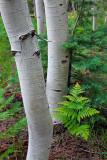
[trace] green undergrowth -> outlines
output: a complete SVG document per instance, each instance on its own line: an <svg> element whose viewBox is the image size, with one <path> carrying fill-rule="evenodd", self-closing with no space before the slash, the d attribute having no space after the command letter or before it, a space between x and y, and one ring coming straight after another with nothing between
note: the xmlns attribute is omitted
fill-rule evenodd
<svg viewBox="0 0 107 160"><path fill-rule="evenodd" d="M88 105L90 104L86 104L89 102L89 99L85 97L84 98L81 94L85 93L84 92L81 88L81 87L78 83L72 88L74 89L70 90L69 95L63 96L65 97L69 100L68 101L64 101L58 104L62 105L62 107L57 108L54 110L59 112L53 114L53 116L61 121L64 125L70 132L73 135L80 136L86 140L88 139L90 132L89 130L90 126L87 122L81 122L88 117L92 117L95 113L96 114L100 112Z"/></svg>
<svg viewBox="0 0 107 160"><path fill-rule="evenodd" d="M90 105L99 110L100 110L100 115L95 115L94 117L90 118L90 122L92 126L99 125L99 124L107 126L107 122L106 119L107 117L105 113L106 113L107 107L107 92L106 88L107 84L107 76L106 78L107 72L107 32L106 27L107 29L107 24L100 26L94 33L91 29L80 26L81 27L76 28L75 35L74 37L69 36L69 40L61 47L64 48L69 48L71 56L71 84L70 88L72 88L75 83L78 82L82 87L85 91L84 95L90 100Z"/></svg>
<svg viewBox="0 0 107 160"><path fill-rule="evenodd" d="M0 160L5 157L8 158L11 153L18 153L20 156L21 149L20 151L20 146L18 147L16 147L14 139L21 131L22 130L26 129L27 127L26 116L25 118L24 109L22 103L23 102L18 101L14 101L15 97L15 95L19 92L15 92L9 85L7 87L3 88L1 84L0 86L0 123L5 123L9 124L9 127L4 131L0 132L0 137L1 141L2 139L9 140L7 139L13 140L13 145L9 145L11 146L0 156ZM7 94L10 93L10 95Z"/></svg>

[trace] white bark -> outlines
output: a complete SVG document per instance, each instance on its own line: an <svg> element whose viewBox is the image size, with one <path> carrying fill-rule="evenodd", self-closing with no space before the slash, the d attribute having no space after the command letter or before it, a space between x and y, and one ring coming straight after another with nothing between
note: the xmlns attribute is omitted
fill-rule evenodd
<svg viewBox="0 0 107 160"><path fill-rule="evenodd" d="M72 1L72 8L74 12L76 12L74 4L74 1Z"/></svg>
<svg viewBox="0 0 107 160"><path fill-rule="evenodd" d="M33 0L34 11L34 15L36 18L36 11L35 0Z"/></svg>
<svg viewBox="0 0 107 160"><path fill-rule="evenodd" d="M48 40L53 41L48 43L48 65L47 80L47 84L46 88L49 105L51 113L51 114L55 112L53 109L59 107L58 103L63 101L64 100L63 96L67 94L67 84L68 80L69 62L69 55L70 57L68 50L65 50L61 49L61 44L64 44L66 41L68 37L68 19L67 14L66 1L64 0L44 0L46 17L47 29ZM53 116L53 122L56 123L58 122Z"/></svg>
<svg viewBox="0 0 107 160"><path fill-rule="evenodd" d="M97 6L93 6L93 30L94 32L97 28ZM96 0L93 1L96 3Z"/></svg>
<svg viewBox="0 0 107 160"><path fill-rule="evenodd" d="M43 0L35 0L36 12L37 20L37 24L38 34L45 34L45 12Z"/></svg>
<svg viewBox="0 0 107 160"><path fill-rule="evenodd" d="M41 58L36 53L38 49L37 42L37 40L35 36L31 35L32 30L34 30L30 17L28 10L27 1L25 0L0 0L0 9L6 30L11 44L12 53L16 54L15 55L15 59L18 71L20 83L25 111L27 119L28 124L29 140L27 159L28 160L48 160L49 152L51 143L52 135L52 122L50 114L46 95L44 82L42 69Z"/></svg>
<svg viewBox="0 0 107 160"><path fill-rule="evenodd" d="M105 23L107 23L107 14L105 17Z"/></svg>

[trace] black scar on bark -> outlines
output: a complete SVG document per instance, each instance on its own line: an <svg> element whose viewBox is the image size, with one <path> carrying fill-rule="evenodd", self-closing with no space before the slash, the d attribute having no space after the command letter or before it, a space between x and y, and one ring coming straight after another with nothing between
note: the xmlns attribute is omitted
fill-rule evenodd
<svg viewBox="0 0 107 160"><path fill-rule="evenodd" d="M20 40L22 41L27 39L31 34L32 38L35 34L35 30L33 30L27 33L28 34L22 35L20 36L19 39Z"/></svg>
<svg viewBox="0 0 107 160"><path fill-rule="evenodd" d="M20 53L22 52L20 51L11 51L12 56L15 56L17 52Z"/></svg>
<svg viewBox="0 0 107 160"><path fill-rule="evenodd" d="M60 92L61 92L61 90L55 90L53 91Z"/></svg>
<svg viewBox="0 0 107 160"><path fill-rule="evenodd" d="M31 36L34 37L35 33L35 30L32 30L31 32Z"/></svg>
<svg viewBox="0 0 107 160"><path fill-rule="evenodd" d="M65 56L65 58L68 58L70 56Z"/></svg>
<svg viewBox="0 0 107 160"><path fill-rule="evenodd" d="M64 4L59 4L61 6Z"/></svg>
<svg viewBox="0 0 107 160"><path fill-rule="evenodd" d="M35 53L39 58L40 56L40 50L36 51L33 55L34 57Z"/></svg>
<svg viewBox="0 0 107 160"><path fill-rule="evenodd" d="M67 60L62 60L61 63L63 64L67 62Z"/></svg>

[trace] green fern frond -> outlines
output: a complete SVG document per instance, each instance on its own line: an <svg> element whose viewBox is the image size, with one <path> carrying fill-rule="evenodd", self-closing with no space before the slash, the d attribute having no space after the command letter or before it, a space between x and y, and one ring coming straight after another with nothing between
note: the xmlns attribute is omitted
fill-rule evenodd
<svg viewBox="0 0 107 160"><path fill-rule="evenodd" d="M89 133L89 125L82 125L80 126L79 126L77 131L76 132L76 136L80 135L82 137L86 140L88 139Z"/></svg>
<svg viewBox="0 0 107 160"><path fill-rule="evenodd" d="M68 107L65 107L65 106L64 107L57 108L53 110L57 111L64 114L64 115L67 115L67 116L72 116L72 115L75 115L76 112L73 110L74 108L76 108L76 107L68 106ZM73 108L73 109L72 108Z"/></svg>
<svg viewBox="0 0 107 160"><path fill-rule="evenodd" d="M83 108L83 104L81 104L85 102L79 103L78 103L70 101L68 102L69 101L65 101L61 103L58 103L65 106L68 108L69 106L69 108L78 110L82 108ZM55 109L55 110L59 111L56 109Z"/></svg>
<svg viewBox="0 0 107 160"><path fill-rule="evenodd" d="M4 95L6 91L4 90L6 89L0 88L0 98Z"/></svg>
<svg viewBox="0 0 107 160"><path fill-rule="evenodd" d="M68 96L64 96L64 97L73 102L75 102L75 97L74 97L70 95L66 95Z"/></svg>
<svg viewBox="0 0 107 160"><path fill-rule="evenodd" d="M13 147L13 143L8 149L9 150L7 150L0 156L0 160L3 160L4 157L9 159L9 156L10 154L16 152L14 153L19 152L23 152L20 150L18 150Z"/></svg>
<svg viewBox="0 0 107 160"><path fill-rule="evenodd" d="M86 102L84 104L90 101L89 100L89 99L85 97L81 97L83 96L79 97L76 97L76 101L74 101L78 103L79 102L84 102L82 101Z"/></svg>
<svg viewBox="0 0 107 160"><path fill-rule="evenodd" d="M77 119L80 123L80 117L82 119L93 115L99 113L101 113L95 109L88 107L84 108L84 109L79 111Z"/></svg>
<svg viewBox="0 0 107 160"><path fill-rule="evenodd" d="M61 121L63 123L67 120L69 119L70 120L68 116L66 114L59 112L61 113L55 113L51 115L53 116L57 119Z"/></svg>
<svg viewBox="0 0 107 160"><path fill-rule="evenodd" d="M0 115L0 120L5 120L9 118L11 116L13 116L22 109L21 104L21 102L17 102L13 104L10 109L4 112L1 112Z"/></svg>
<svg viewBox="0 0 107 160"><path fill-rule="evenodd" d="M81 89L81 87L77 82L76 84L70 92L71 96L72 94L75 98L80 94L85 92Z"/></svg>
<svg viewBox="0 0 107 160"><path fill-rule="evenodd" d="M19 133L21 129L22 129L26 128L24 127L28 125L27 124L26 117L25 117L20 120L16 122L14 126L11 125L7 131L3 134L4 133L0 134L1 137L6 137L10 138L15 136L15 134Z"/></svg>
<svg viewBox="0 0 107 160"><path fill-rule="evenodd" d="M80 96L80 92L81 93L85 92L81 89L81 86L77 83L70 92L71 95L63 96L65 97L70 101L64 101L58 104L62 105L62 107L58 108L57 108L54 110L58 112L52 115L61 121L64 125L69 130L71 134L73 134L77 136L80 136L86 140L88 139L89 133L89 125L87 125L81 124L81 119L83 119L87 117L92 116L97 113L100 113L97 110L89 107L83 106L90 101L89 100L89 99L85 97Z"/></svg>

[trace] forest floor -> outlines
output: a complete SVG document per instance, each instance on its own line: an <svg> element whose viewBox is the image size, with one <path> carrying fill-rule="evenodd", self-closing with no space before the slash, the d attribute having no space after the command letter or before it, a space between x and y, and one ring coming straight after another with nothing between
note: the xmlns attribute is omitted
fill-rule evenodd
<svg viewBox="0 0 107 160"><path fill-rule="evenodd" d="M75 136L69 135L71 134L67 132L62 125L59 125L54 127L54 131L52 143L50 153L49 160L106 160L106 158L104 158L99 150L101 149L96 146L92 145L89 145L93 143L88 141L88 142L80 138L76 138ZM6 139L8 138L1 138L0 141L0 155L2 155L10 146L10 145L14 144L14 146L17 150L17 148L22 151L21 153L15 152L11 154L10 153L9 160L23 160L27 159L25 158L27 153L28 143L28 134L27 130L21 130L19 134L12 138ZM11 118L8 120L2 121L2 123L0 123L0 133L6 131L16 118L14 116L14 120L13 118ZM21 95L19 92L15 97L14 101L22 101ZM9 159L4 157L2 160L7 160ZM10 95L8 91L8 95L4 95L6 96ZM24 114L23 116L25 116ZM11 92L10 93L11 95Z"/></svg>

